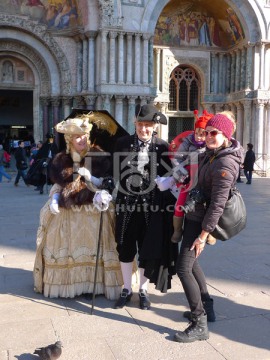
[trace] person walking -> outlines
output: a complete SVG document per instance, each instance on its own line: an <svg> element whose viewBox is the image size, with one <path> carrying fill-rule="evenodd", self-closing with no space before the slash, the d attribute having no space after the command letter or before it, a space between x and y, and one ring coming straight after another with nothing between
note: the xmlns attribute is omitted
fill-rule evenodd
<svg viewBox="0 0 270 360"><path fill-rule="evenodd" d="M16 176L14 185L17 186L21 177L22 177L24 181L26 186L29 186L26 181L26 171L28 167L26 153L24 146L24 141L20 140L18 142L18 147L15 153L16 167L18 171Z"/></svg>
<svg viewBox="0 0 270 360"><path fill-rule="evenodd" d="M243 166L244 172L245 175L247 180L246 184L251 184L252 182L252 177L254 169L254 164L256 160L255 154L253 150L253 144L249 143L247 145L247 151L245 155Z"/></svg>
<svg viewBox="0 0 270 360"><path fill-rule="evenodd" d="M11 176L5 172L4 165L4 151L3 146L4 145L0 144L0 184L2 181L3 176L7 178L9 183L11 180Z"/></svg>
<svg viewBox="0 0 270 360"><path fill-rule="evenodd" d="M141 309L148 310L151 305L147 291L149 281L154 282L160 291L165 292L171 287L170 280L175 271L175 263L177 255L177 244L171 243L170 238L173 231L172 221L175 198L169 190L162 192L157 188L155 181L156 176L163 176L171 170L171 162L168 155L168 143L160 139L156 135L157 124L166 124L167 120L164 114L158 111L156 107L148 104L143 106L137 105L135 109L135 133L118 139L116 143L114 155L114 171L118 181L118 188L116 196L116 238L124 285L121 295L115 305L116 310L122 308L130 301L133 294L132 289L132 279L133 261L138 251L139 285L139 305ZM170 206L171 212L163 211Z"/></svg>
<svg viewBox="0 0 270 360"><path fill-rule="evenodd" d="M55 142L54 141L54 135L51 133L47 133L46 136L46 142L42 144L35 156L35 162L39 162L39 166L36 166L36 171L38 171L40 176L39 177L39 183L35 190L39 191L40 194L43 194L43 190L45 183L50 184L49 173L51 162L51 161L59 151L57 146Z"/></svg>
<svg viewBox="0 0 270 360"><path fill-rule="evenodd" d="M205 276L198 262L198 258L204 249L208 235L215 229L230 194L230 190L234 187L238 177L240 164L243 162L244 155L244 151L239 142L232 138L235 128L235 124L232 119L223 114L216 114L207 123L205 129L206 152L202 154L199 163L198 181L196 186L190 192L187 200L195 206L186 213L184 226L183 237L177 263L177 273L181 282L190 307L190 311L185 312L184 316L190 320L189 326L183 331L177 332L174 336L175 341L183 343L189 343L198 340L205 340L209 338L207 322L211 322L215 321L215 314L213 306L213 300L210 296L207 288Z"/></svg>

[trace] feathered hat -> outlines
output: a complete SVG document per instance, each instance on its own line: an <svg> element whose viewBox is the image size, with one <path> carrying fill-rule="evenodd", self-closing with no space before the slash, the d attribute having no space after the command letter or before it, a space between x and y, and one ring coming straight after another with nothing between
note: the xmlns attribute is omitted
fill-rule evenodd
<svg viewBox="0 0 270 360"><path fill-rule="evenodd" d="M106 114L102 112L90 112L86 114L81 114L74 118L69 118L59 123L55 126L56 131L60 133L72 135L81 135L90 133L94 123L99 129L105 130L111 134L115 134L117 129L117 125L113 122L112 122L110 117Z"/></svg>
<svg viewBox="0 0 270 360"><path fill-rule="evenodd" d="M205 129L207 122L215 115L210 113L209 113L205 110L203 110L203 114L200 116L198 116L198 110L194 110L195 121L195 125L194 128L200 128Z"/></svg>

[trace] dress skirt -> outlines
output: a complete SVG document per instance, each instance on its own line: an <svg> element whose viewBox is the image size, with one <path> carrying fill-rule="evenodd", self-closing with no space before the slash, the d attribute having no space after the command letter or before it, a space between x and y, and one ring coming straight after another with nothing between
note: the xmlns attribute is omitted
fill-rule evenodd
<svg viewBox="0 0 270 360"><path fill-rule="evenodd" d="M114 206L111 202L108 211L100 212L92 205L73 206L71 209L59 208L60 213L56 215L52 214L49 208L50 200L42 208L40 214L40 222L37 235L37 248L34 269L34 288L36 292L43 293L45 297L56 298L56 297L73 298L82 294L88 294L93 292L100 223L102 215L102 224L100 236L100 246L96 287L95 295L104 294L106 298L113 300L117 299L121 292L123 282L120 265L117 252L114 232L115 224L115 211Z"/></svg>

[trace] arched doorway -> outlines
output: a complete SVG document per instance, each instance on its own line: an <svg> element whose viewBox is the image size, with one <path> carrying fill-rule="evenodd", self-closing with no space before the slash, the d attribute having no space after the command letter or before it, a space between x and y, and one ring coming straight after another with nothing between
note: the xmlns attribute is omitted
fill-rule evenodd
<svg viewBox="0 0 270 360"><path fill-rule="evenodd" d="M34 75L30 67L21 59L15 56L4 56L0 56L0 125L0 141L1 141L9 146L9 150L12 150L13 144L13 140L25 140L30 142L34 140L33 131L34 126L33 111L33 101L34 79Z"/></svg>

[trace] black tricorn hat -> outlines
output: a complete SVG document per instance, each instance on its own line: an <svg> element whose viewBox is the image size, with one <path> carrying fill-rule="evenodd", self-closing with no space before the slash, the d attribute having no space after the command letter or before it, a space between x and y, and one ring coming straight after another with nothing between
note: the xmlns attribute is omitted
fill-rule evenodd
<svg viewBox="0 0 270 360"><path fill-rule="evenodd" d="M91 121L93 125L90 135L91 144L99 146L103 150L112 153L114 149L114 145L117 139L121 137L129 134L112 116L108 111L104 110L94 110L73 108L69 116L65 120L74 118L90 114L90 118L97 119L96 123ZM63 134L58 134L59 138L59 146L60 150L65 149L66 145ZM103 122L103 118L107 126L98 126L98 124ZM106 127L114 129L113 133L106 130Z"/></svg>
<svg viewBox="0 0 270 360"><path fill-rule="evenodd" d="M158 110L155 106L148 104L142 106L138 103L135 108L135 115L138 122L149 121L153 121L153 122L162 124L167 125L167 119L165 115L158 111Z"/></svg>

